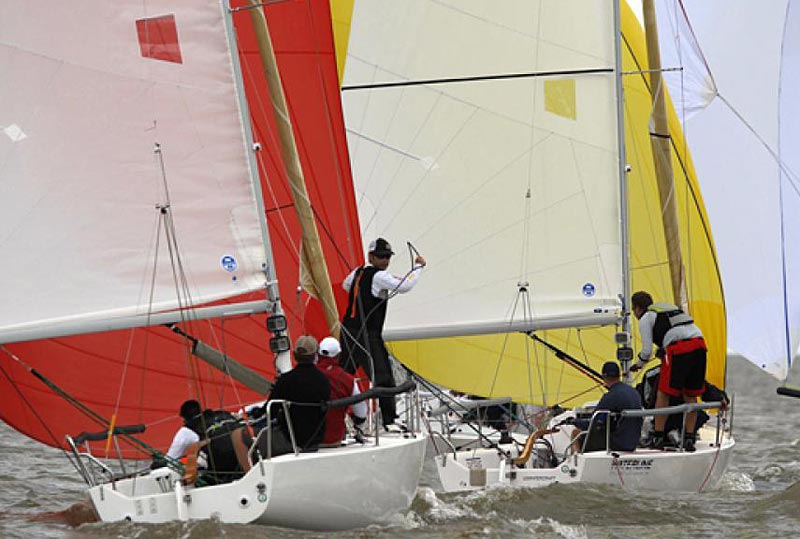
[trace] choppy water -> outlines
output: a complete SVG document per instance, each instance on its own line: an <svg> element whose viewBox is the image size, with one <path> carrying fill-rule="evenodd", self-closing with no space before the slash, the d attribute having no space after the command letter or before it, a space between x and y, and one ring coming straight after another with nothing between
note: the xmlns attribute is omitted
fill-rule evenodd
<svg viewBox="0 0 800 539"><path fill-rule="evenodd" d="M426 466L416 499L409 514L401 515L390 525L334 534L309 532L257 526L225 525L213 522L155 525L92 523L74 528L52 517L48 512L60 511L83 499L83 485L64 456L57 451L40 446L0 424L0 538L128 538L201 539L223 537L232 539L273 538L311 539L332 537L368 539L399 538L441 539L450 538L696 538L746 538L795 537L800 529L800 400L775 396L775 381L747 363L734 357L729 364L729 390L735 398L734 432L737 444L730 468L718 489L700 494L630 492L614 487L582 486L556 486L535 490L498 489L476 494L445 495L437 492L437 476L432 466Z"/></svg>

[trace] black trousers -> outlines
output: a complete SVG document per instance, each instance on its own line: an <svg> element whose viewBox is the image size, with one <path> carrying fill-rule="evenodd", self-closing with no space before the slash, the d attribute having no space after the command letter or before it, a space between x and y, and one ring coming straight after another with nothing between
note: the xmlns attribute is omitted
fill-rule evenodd
<svg viewBox="0 0 800 539"><path fill-rule="evenodd" d="M341 334L342 351L340 362L344 369L353 375L358 367L362 367L376 387L395 387L395 382L388 352L379 330L361 329L357 322L347 320L343 324L343 330ZM393 423L396 418L396 405L394 396L379 397L383 425Z"/></svg>

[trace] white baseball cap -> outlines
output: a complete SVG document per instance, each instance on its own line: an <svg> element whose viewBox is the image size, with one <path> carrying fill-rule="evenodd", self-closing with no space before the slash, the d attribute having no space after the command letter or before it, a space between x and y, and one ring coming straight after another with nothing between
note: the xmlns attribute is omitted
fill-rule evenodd
<svg viewBox="0 0 800 539"><path fill-rule="evenodd" d="M335 357L339 355L341 351L340 343L334 338L332 337L328 337L323 339L319 345L319 355L326 357Z"/></svg>

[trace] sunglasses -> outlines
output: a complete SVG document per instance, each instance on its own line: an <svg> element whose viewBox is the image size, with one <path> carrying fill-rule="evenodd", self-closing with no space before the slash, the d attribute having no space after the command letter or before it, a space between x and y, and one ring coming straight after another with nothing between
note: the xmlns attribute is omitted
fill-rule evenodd
<svg viewBox="0 0 800 539"><path fill-rule="evenodd" d="M376 259L383 260L390 259L392 255L390 254L373 254L373 255Z"/></svg>

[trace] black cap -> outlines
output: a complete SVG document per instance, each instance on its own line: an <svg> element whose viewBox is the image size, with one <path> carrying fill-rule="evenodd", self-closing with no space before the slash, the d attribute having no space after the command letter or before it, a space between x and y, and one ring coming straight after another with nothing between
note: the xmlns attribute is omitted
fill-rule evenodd
<svg viewBox="0 0 800 539"><path fill-rule="evenodd" d="M378 238L369 244L369 253L380 255L393 255L395 254L392 250L391 246L388 241L382 238Z"/></svg>
<svg viewBox="0 0 800 539"><path fill-rule="evenodd" d="M188 421L199 415L201 412L201 406L199 402L195 400L187 400L181 405L180 409L179 414L184 420Z"/></svg>
<svg viewBox="0 0 800 539"><path fill-rule="evenodd" d="M620 368L618 363L614 361L609 361L603 364L601 372L602 376L606 378L620 378Z"/></svg>

